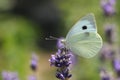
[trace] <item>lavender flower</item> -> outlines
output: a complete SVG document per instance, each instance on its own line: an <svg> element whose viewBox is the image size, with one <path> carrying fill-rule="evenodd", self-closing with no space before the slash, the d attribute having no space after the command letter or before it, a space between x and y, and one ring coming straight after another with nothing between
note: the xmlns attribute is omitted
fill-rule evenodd
<svg viewBox="0 0 120 80"><path fill-rule="evenodd" d="M17 72L10 72L4 71L3 70L2 75L3 80L19 80Z"/></svg>
<svg viewBox="0 0 120 80"><path fill-rule="evenodd" d="M100 52L101 53L100 56L100 60L103 62L105 62L105 60L110 60L114 58L115 53L110 44L104 43L104 44Z"/></svg>
<svg viewBox="0 0 120 80"><path fill-rule="evenodd" d="M116 28L115 24L109 24L105 25L105 36L107 40L108 43L112 43L117 40L115 40L116 38L116 36L115 31L116 33L115 29L116 31L115 26Z"/></svg>
<svg viewBox="0 0 120 80"><path fill-rule="evenodd" d="M53 66L57 67L56 78L60 79L61 80L67 80L68 79L73 75L69 74L69 69L70 71L69 67L71 63L71 57L72 55L69 50L65 48L63 43L61 41L63 39L60 39L60 41L58 39L58 44L57 45L59 49L58 48L58 53L57 51L55 55L51 55L51 58L49 59L51 67L52 66Z"/></svg>
<svg viewBox="0 0 120 80"><path fill-rule="evenodd" d="M111 1L108 1L108 2L104 0L101 0L101 7L102 7L104 13L106 16L113 16L116 13L115 6L114 5L115 5L115 1L113 2L112 0ZM114 5L113 5L114 4Z"/></svg>
<svg viewBox="0 0 120 80"><path fill-rule="evenodd" d="M101 68L100 73L101 80L114 80L112 73L108 72L105 68Z"/></svg>
<svg viewBox="0 0 120 80"><path fill-rule="evenodd" d="M48 60L51 62L51 66L60 67L66 67L64 66L68 67L71 63L70 58L71 56L72 55L67 52L69 51L64 52L65 49L63 47L61 50L62 53L58 54L57 52L56 55L51 55L51 59Z"/></svg>
<svg viewBox="0 0 120 80"><path fill-rule="evenodd" d="M30 66L33 71L36 71L38 63L38 58L36 54L34 52L32 55L31 62Z"/></svg>
<svg viewBox="0 0 120 80"><path fill-rule="evenodd" d="M5 71L3 71L2 74L2 79L4 80L8 80L9 78L8 73Z"/></svg>
<svg viewBox="0 0 120 80"><path fill-rule="evenodd" d="M111 16L115 14L115 9L112 5L108 4L107 4L103 6L104 14L107 16Z"/></svg>
<svg viewBox="0 0 120 80"><path fill-rule="evenodd" d="M120 77L120 60L118 59L114 59L113 61L113 65L114 69L116 72L118 77Z"/></svg>

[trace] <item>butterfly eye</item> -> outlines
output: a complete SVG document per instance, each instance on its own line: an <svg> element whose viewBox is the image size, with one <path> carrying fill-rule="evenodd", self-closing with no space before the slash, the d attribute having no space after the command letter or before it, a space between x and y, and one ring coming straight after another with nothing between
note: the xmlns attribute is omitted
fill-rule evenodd
<svg viewBox="0 0 120 80"><path fill-rule="evenodd" d="M87 26L84 25L82 28L83 30L87 29Z"/></svg>

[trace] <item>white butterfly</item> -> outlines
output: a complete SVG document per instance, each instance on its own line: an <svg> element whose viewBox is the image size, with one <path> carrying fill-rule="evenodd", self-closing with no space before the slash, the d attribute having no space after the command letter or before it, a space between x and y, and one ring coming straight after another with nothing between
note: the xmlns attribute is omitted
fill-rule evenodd
<svg viewBox="0 0 120 80"><path fill-rule="evenodd" d="M89 14L78 21L71 29L68 33L65 39L60 41L63 43L64 43L66 48L69 49L74 53L86 58L90 58L94 56L98 53L102 46L102 39L98 33L97 34L97 29L95 19L93 14L91 14L93 13Z"/></svg>

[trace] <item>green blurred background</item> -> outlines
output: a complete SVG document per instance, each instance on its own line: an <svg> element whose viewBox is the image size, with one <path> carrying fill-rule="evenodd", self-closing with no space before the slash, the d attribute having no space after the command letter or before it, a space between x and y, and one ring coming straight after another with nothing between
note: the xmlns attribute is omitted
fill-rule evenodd
<svg viewBox="0 0 120 80"><path fill-rule="evenodd" d="M27 80L27 76L35 73L31 72L30 65L31 53L35 52L39 57L39 66L37 72L34 74L37 76L39 80L57 80L54 75L55 73L55 69L54 67L50 67L49 64L48 59L50 58L50 54L52 54L57 50L55 46L56 42L52 41L46 41L44 38L49 36L50 35L57 37L65 37L70 28L82 17L88 14L89 13L94 13L96 19L98 31L98 33L102 36L103 40L105 40L104 33L104 29L103 25L107 23L114 23L116 24L118 28L117 33L118 35L120 33L119 29L120 21L120 0L117 0L116 9L116 15L109 17L106 18L104 15L100 5L100 0L53 0L55 1L49 0L35 0L37 3L37 6L33 7L29 7L36 4L36 3L32 2L33 0L24 0L26 1L24 5L18 5L27 8L23 9L18 9L20 8L14 9L14 8L18 1L18 3L23 0L0 0L0 73L4 70L9 71L17 71L19 75L20 80ZM71 72L74 76L69 80L100 80L100 78L99 69L101 65L98 56L100 55L98 55L91 59L86 59L81 57L77 57L78 61L77 65L72 68ZM51 30L44 29L44 28L48 28L43 24L47 24L47 23L43 23L46 22L51 21L51 18L53 22L57 20L56 24L50 28L51 26L50 25L52 24L49 24L48 25ZM120 42L118 37L118 39L118 47ZM40 11L37 12L37 11L40 7ZM0 80L2 80L1 76L0 75ZM48 7L47 5L51 6L53 7ZM43 15L47 17L41 17ZM47 10L45 12L45 9L49 9ZM42 15L42 10L44 12ZM52 19L55 17L55 20ZM108 69L110 68L112 67L108 67ZM46 20L49 19L48 21Z"/></svg>

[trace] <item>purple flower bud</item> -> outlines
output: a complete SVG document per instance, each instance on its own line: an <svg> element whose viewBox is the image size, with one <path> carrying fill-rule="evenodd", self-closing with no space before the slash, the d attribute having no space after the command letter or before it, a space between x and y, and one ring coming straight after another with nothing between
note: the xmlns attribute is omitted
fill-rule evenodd
<svg viewBox="0 0 120 80"><path fill-rule="evenodd" d="M61 50L59 48L56 54L58 54L58 56L61 52Z"/></svg>
<svg viewBox="0 0 120 80"><path fill-rule="evenodd" d="M57 78L63 80L65 80L65 77L62 75L64 74L62 74L58 72L57 71L56 76Z"/></svg>
<svg viewBox="0 0 120 80"><path fill-rule="evenodd" d="M101 80L111 80L110 77L110 76L106 70L105 69L101 69L100 72L100 74Z"/></svg>
<svg viewBox="0 0 120 80"><path fill-rule="evenodd" d="M51 55L52 60L55 60L56 59L55 55Z"/></svg>
<svg viewBox="0 0 120 80"><path fill-rule="evenodd" d="M68 78L71 78L72 76L72 74L68 74Z"/></svg>
<svg viewBox="0 0 120 80"><path fill-rule="evenodd" d="M119 70L120 70L120 60L115 59L114 62L114 67L116 71Z"/></svg>
<svg viewBox="0 0 120 80"><path fill-rule="evenodd" d="M49 61L51 64L51 66L55 65L56 60L55 55L51 55L51 59L49 59Z"/></svg>
<svg viewBox="0 0 120 80"><path fill-rule="evenodd" d="M105 32L106 37L108 41L108 42L112 43L112 41L111 38L112 40L112 35L113 31L111 27L106 27Z"/></svg>
<svg viewBox="0 0 120 80"><path fill-rule="evenodd" d="M115 13L115 9L112 5L108 4L106 4L103 8L105 15L110 16L114 15Z"/></svg>
<svg viewBox="0 0 120 80"><path fill-rule="evenodd" d="M77 63L77 56L70 51L69 52L70 59L71 63L70 61L71 65L71 68L75 66Z"/></svg>
<svg viewBox="0 0 120 80"><path fill-rule="evenodd" d="M118 59L114 59L113 62L113 66L115 70L118 77L120 77L120 60Z"/></svg>
<svg viewBox="0 0 120 80"><path fill-rule="evenodd" d="M105 36L107 40L108 43L114 43L112 42L116 41L116 36L115 31L116 33L115 29L116 31L115 26L116 28L115 24L109 24L105 25Z"/></svg>
<svg viewBox="0 0 120 80"><path fill-rule="evenodd" d="M115 6L112 4L115 4L115 1L111 1L113 0L109 1L101 0L101 6L103 10L105 15L107 16L111 16L115 14L116 13Z"/></svg>
<svg viewBox="0 0 120 80"><path fill-rule="evenodd" d="M73 75L69 74L69 69L67 68L61 73L65 76L64 77L69 78Z"/></svg>
<svg viewBox="0 0 120 80"><path fill-rule="evenodd" d="M64 38L60 38L59 40L58 38L57 44L57 48L60 49L65 47L64 42L61 41L65 39Z"/></svg>
<svg viewBox="0 0 120 80"><path fill-rule="evenodd" d="M33 71L36 71L38 63L38 58L36 54L34 53L33 53L31 58L31 62L30 66Z"/></svg>

